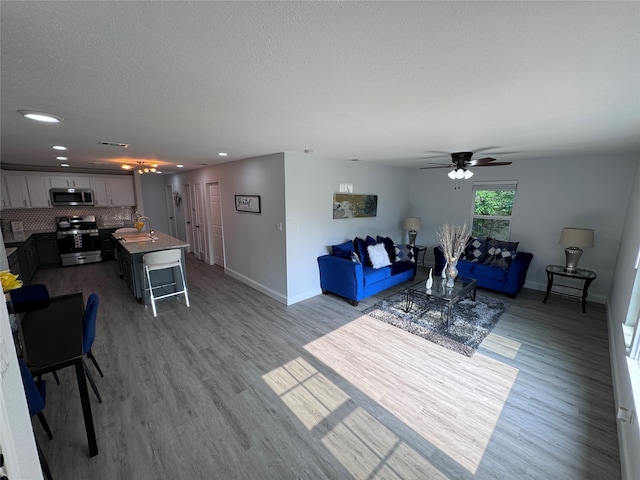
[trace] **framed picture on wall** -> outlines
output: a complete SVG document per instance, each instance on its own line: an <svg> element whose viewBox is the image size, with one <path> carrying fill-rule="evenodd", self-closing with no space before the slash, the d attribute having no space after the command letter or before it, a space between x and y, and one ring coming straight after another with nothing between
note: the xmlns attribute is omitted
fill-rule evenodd
<svg viewBox="0 0 640 480"><path fill-rule="evenodd" d="M235 195L235 207L236 211L254 213L261 213L261 209L260 196L256 195Z"/></svg>

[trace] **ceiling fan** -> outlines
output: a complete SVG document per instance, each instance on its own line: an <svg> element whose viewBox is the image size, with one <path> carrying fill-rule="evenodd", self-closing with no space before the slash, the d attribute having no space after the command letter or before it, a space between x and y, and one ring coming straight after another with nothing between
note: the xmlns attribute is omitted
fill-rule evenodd
<svg viewBox="0 0 640 480"><path fill-rule="evenodd" d="M473 174L468 168L473 167L495 166L509 165L513 162L497 162L495 158L488 157L475 160L472 160L473 152L455 152L450 154L451 156L452 162L447 164L426 162L433 166L421 167L421 169L446 168L452 168L452 171L447 175L453 179L469 179Z"/></svg>

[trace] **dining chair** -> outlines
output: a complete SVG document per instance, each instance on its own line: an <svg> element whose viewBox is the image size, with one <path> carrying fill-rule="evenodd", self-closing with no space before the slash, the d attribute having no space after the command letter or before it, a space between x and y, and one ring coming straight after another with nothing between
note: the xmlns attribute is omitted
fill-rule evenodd
<svg viewBox="0 0 640 480"><path fill-rule="evenodd" d="M156 305L157 300L177 295L184 294L186 305L190 306L182 262L182 249L177 249L165 250L156 252L148 253L143 256L143 262L147 283L145 290L149 290L154 317L157 316ZM178 285L177 278L174 276L175 281L165 284L158 284L154 285L151 280L151 272L168 269L174 270L176 267L179 269L182 282L182 289L178 290ZM170 286L174 287L174 291L158 295L154 294L154 290L163 289Z"/></svg>
<svg viewBox="0 0 640 480"><path fill-rule="evenodd" d="M22 313L35 310L44 309L48 307L50 302L50 297L46 285L42 284L34 284L30 285L23 285L22 287L10 291L10 305L13 313ZM52 372L58 386L60 383L58 376L56 372Z"/></svg>
<svg viewBox="0 0 640 480"><path fill-rule="evenodd" d="M21 313L33 310L47 308L50 301L49 293L45 284L33 284L31 285L24 285L21 287L10 291L10 305L13 313Z"/></svg>
<svg viewBox="0 0 640 480"><path fill-rule="evenodd" d="M35 381L26 363L22 359L18 359L22 379L26 397L28 409L30 416L37 415L39 420L49 439L54 438L42 411L46 403L46 384L44 380ZM44 475L47 480L52 480L52 475L42 451L37 441L34 437L41 466Z"/></svg>
<svg viewBox="0 0 640 480"><path fill-rule="evenodd" d="M97 315L99 303L99 298L97 294L91 293L89 296L86 306L83 318L83 355L86 355L90 359L101 376L105 377L91 349L95 339L96 331ZM96 385L85 361L85 370L87 378L99 402L102 403L102 400Z"/></svg>

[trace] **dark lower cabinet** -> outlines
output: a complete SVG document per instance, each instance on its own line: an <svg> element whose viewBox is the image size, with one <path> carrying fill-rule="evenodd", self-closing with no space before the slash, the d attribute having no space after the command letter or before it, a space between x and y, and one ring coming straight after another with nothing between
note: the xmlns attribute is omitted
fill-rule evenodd
<svg viewBox="0 0 640 480"><path fill-rule="evenodd" d="M112 235L112 233L116 231L116 228L110 228L106 229L99 229L101 249L102 260L111 260L115 259L115 246L116 242Z"/></svg>
<svg viewBox="0 0 640 480"><path fill-rule="evenodd" d="M17 267L19 270L19 278L26 285L30 284L36 271L38 263L37 252L35 240L33 235L30 235L25 242L15 242L5 243L5 248L10 247L14 247L18 250L15 253L17 261Z"/></svg>
<svg viewBox="0 0 640 480"><path fill-rule="evenodd" d="M35 239L38 261L38 266L59 266L61 262L58 247L57 239L55 233L41 233L35 235Z"/></svg>

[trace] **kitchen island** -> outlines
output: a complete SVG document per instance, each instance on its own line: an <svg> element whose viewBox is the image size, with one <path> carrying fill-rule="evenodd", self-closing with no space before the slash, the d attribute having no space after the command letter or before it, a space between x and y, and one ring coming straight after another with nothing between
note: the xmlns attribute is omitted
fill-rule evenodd
<svg viewBox="0 0 640 480"><path fill-rule="evenodd" d="M116 242L116 253L120 275L136 298L146 305L150 303L149 293L145 291L145 276L142 257L147 253L178 248L182 249L182 262L185 273L185 283L187 276L185 258L185 248L189 246L187 242L170 236L161 232L152 233L137 233L112 234ZM178 283L178 287L181 287L181 276L172 269L154 272L152 278L153 284L160 283L165 284ZM170 292L172 287L166 287Z"/></svg>

